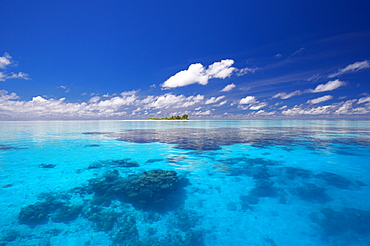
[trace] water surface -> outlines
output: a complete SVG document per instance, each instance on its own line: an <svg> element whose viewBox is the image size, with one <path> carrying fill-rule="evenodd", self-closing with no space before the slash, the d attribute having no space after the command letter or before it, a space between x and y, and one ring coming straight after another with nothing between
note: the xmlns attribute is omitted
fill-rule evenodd
<svg viewBox="0 0 370 246"><path fill-rule="evenodd" d="M47 122L0 122L0 197L2 218L0 222L0 245L265 245L269 246L282 245L370 245L370 132L369 121L51 121Z"/></svg>

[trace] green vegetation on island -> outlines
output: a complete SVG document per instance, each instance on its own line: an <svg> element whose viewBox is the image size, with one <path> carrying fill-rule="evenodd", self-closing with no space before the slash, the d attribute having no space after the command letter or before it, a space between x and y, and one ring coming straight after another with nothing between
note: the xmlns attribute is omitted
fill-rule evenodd
<svg viewBox="0 0 370 246"><path fill-rule="evenodd" d="M146 120L189 120L188 117L188 116L189 115L185 114L182 116L172 116L169 118L149 118Z"/></svg>

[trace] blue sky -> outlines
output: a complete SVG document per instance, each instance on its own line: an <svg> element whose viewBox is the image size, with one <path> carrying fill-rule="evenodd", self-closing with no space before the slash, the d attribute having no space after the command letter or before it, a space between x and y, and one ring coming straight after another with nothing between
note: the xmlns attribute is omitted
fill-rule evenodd
<svg viewBox="0 0 370 246"><path fill-rule="evenodd" d="M370 119L370 2L366 0L352 1L197 1L83 1L31 1L3 0L0 8L2 15L0 29L0 120L89 119L141 119L174 115L187 114L194 119Z"/></svg>

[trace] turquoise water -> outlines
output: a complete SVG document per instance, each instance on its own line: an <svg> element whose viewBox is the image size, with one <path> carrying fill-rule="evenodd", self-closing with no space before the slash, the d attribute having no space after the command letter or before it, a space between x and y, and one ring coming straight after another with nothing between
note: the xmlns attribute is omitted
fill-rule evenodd
<svg viewBox="0 0 370 246"><path fill-rule="evenodd" d="M0 122L0 215L0 245L222 245L313 245L370 245L370 122L366 121L55 121L51 122Z"/></svg>

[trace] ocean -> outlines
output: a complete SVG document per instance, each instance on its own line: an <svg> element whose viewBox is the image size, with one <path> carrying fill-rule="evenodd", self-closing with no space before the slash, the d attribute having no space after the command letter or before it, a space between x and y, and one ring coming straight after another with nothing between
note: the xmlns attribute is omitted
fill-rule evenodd
<svg viewBox="0 0 370 246"><path fill-rule="evenodd" d="M335 246L370 245L370 121L195 121L0 121L0 245L14 246L49 245L127 245L177 245L234 246L238 245L269 246L318 246L331 245Z"/></svg>

